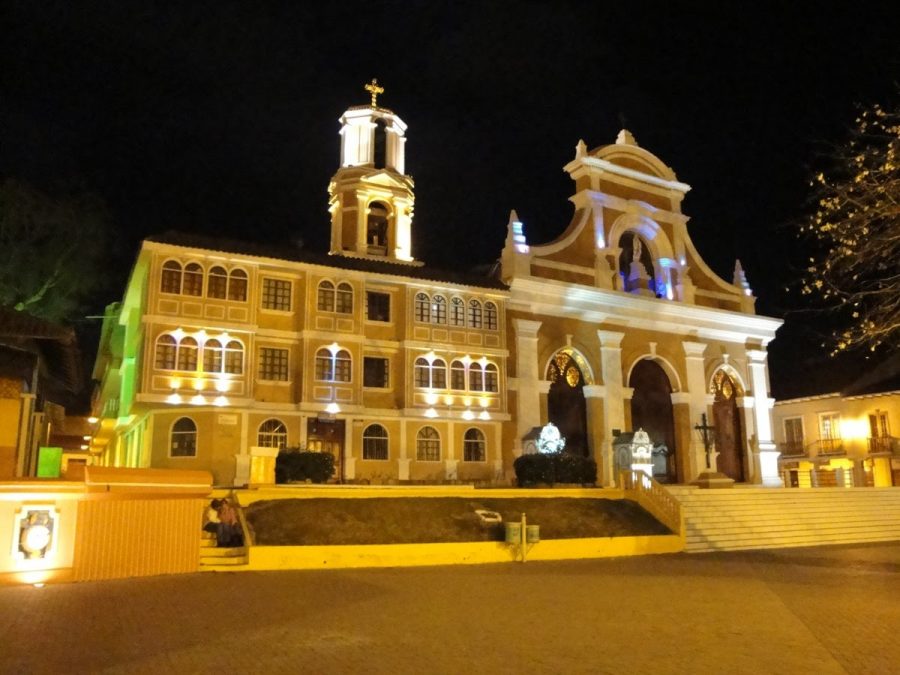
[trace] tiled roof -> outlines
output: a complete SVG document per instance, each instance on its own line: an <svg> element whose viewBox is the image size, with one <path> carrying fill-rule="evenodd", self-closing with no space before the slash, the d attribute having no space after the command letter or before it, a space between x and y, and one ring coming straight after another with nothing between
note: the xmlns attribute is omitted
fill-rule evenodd
<svg viewBox="0 0 900 675"><path fill-rule="evenodd" d="M6 353L6 363L8 367L15 361L14 354L39 353L43 356L43 374L55 381L68 392L75 392L81 387L82 379L76 335L73 329L54 323L8 307L0 307L0 346ZM19 357L18 362L20 368L23 362Z"/></svg>
<svg viewBox="0 0 900 675"><path fill-rule="evenodd" d="M8 307L0 307L0 336L7 337L50 339L75 343L75 332L71 329Z"/></svg>
<svg viewBox="0 0 900 675"><path fill-rule="evenodd" d="M442 282L495 290L509 290L499 279L474 272L440 270L435 268L346 256L322 254L291 246L282 246L226 239L173 231L169 231L162 234L148 237L146 241L183 247L269 258L280 260L305 263L334 268L374 273L425 281Z"/></svg>
<svg viewBox="0 0 900 675"><path fill-rule="evenodd" d="M868 369L840 393L844 396L858 396L883 393L895 391L900 391L900 352L897 352L882 362Z"/></svg>

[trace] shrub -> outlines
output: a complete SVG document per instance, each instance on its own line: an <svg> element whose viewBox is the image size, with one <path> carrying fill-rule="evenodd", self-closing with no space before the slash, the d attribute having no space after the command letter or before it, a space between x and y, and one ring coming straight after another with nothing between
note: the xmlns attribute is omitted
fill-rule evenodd
<svg viewBox="0 0 900 675"><path fill-rule="evenodd" d="M335 458L331 453L306 451L299 448L286 448L277 455L275 471L276 483L284 483L296 481L309 481L313 483L324 483L335 474Z"/></svg>
<svg viewBox="0 0 900 675"><path fill-rule="evenodd" d="M592 484L596 482L597 469L596 462L591 458L562 452L562 453L533 454L523 455L516 459L514 463L514 468L519 486L524 487L530 487L540 484L568 483L587 484Z"/></svg>

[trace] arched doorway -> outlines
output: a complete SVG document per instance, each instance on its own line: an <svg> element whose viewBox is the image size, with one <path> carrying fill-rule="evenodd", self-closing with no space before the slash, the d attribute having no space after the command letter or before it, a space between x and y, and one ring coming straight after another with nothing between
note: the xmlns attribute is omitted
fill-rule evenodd
<svg viewBox="0 0 900 675"><path fill-rule="evenodd" d="M631 402L632 420L632 431L641 428L648 433L654 445L663 444L666 450L665 461L660 457L654 457L654 478L662 482L679 482L683 478L679 475L676 459L674 417L671 399L672 389L669 379L662 367L650 359L643 359L635 364L629 379L629 386L634 390Z"/></svg>
<svg viewBox="0 0 900 675"><path fill-rule="evenodd" d="M572 352L563 350L556 354L548 367L547 378L551 383L548 395L548 413L549 421L556 425L566 440L565 451L572 454L588 456L586 410L586 405L583 388L586 383L584 370L578 362L578 356Z"/></svg>
<svg viewBox="0 0 900 675"><path fill-rule="evenodd" d="M714 374L710 392L714 395L713 412L713 421L716 451L718 452L717 463L718 471L738 482L744 482L744 452L739 411L737 405L737 398L741 395L740 386L726 371L721 369Z"/></svg>

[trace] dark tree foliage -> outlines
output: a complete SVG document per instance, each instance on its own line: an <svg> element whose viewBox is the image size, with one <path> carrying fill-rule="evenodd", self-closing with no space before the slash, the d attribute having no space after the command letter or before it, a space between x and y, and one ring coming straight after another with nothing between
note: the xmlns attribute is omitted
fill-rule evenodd
<svg viewBox="0 0 900 675"><path fill-rule="evenodd" d="M879 347L894 348L900 345L900 156L900 108L889 110L876 105L861 112L847 142L833 151L828 158L830 168L817 174L811 184L814 189L815 210L801 225L801 236L807 238L815 252L807 261L801 289L813 302L816 308L832 314L840 327L832 333L832 353L857 348L874 350Z"/></svg>
<svg viewBox="0 0 900 675"><path fill-rule="evenodd" d="M106 208L98 198L86 194L51 196L15 179L5 179L0 184L0 304L56 322L74 319L91 293L101 284L105 247L110 238L110 222Z"/></svg>

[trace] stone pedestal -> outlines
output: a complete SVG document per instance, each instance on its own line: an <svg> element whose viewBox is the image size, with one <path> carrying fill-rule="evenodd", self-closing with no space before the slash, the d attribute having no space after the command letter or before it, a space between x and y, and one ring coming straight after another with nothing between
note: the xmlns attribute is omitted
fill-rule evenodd
<svg viewBox="0 0 900 675"><path fill-rule="evenodd" d="M713 471L704 471L694 480L689 484L704 488L732 488L735 482L733 479L722 473Z"/></svg>
<svg viewBox="0 0 900 675"><path fill-rule="evenodd" d="M276 458L280 450L279 448L257 447L250 447L250 473L248 485L253 486L275 485L275 468Z"/></svg>

